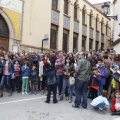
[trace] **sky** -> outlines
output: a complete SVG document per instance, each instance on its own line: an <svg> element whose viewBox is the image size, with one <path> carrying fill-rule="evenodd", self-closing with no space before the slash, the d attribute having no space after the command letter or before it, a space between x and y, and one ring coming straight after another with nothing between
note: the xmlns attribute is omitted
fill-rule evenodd
<svg viewBox="0 0 120 120"><path fill-rule="evenodd" d="M98 3L106 2L107 1L111 1L112 3L112 0L87 0L93 4Z"/></svg>

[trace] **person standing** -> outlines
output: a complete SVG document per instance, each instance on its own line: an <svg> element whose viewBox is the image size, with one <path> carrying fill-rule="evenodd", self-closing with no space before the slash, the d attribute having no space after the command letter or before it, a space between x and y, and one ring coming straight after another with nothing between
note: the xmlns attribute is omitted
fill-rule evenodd
<svg viewBox="0 0 120 120"><path fill-rule="evenodd" d="M25 61L24 63L24 67L23 65L21 69L22 77L22 94L27 94L28 90L28 81L30 72L30 68L28 66L28 61Z"/></svg>
<svg viewBox="0 0 120 120"><path fill-rule="evenodd" d="M60 96L62 92L63 80L63 73L64 65L65 59L64 61L63 51L59 51L59 58L56 60L55 65L56 72L58 85L58 90Z"/></svg>
<svg viewBox="0 0 120 120"><path fill-rule="evenodd" d="M9 90L9 96L12 96L12 92L11 88L12 90L11 85L11 77L13 77L14 71L14 65L10 59L10 56L8 55L5 56L5 61L3 63L3 75L1 80L0 91L0 97L3 97L3 89L6 82L7 82L7 83Z"/></svg>
<svg viewBox="0 0 120 120"><path fill-rule="evenodd" d="M76 94L75 100L73 106L75 108L79 108L79 107L81 103L81 106L85 109L87 109L87 91L89 80L90 73L91 71L90 62L85 59L85 54L84 52L80 52L79 55L79 59L77 63L77 66L75 72L75 79L76 77L75 86L75 96ZM81 101L81 97L83 97L83 101Z"/></svg>

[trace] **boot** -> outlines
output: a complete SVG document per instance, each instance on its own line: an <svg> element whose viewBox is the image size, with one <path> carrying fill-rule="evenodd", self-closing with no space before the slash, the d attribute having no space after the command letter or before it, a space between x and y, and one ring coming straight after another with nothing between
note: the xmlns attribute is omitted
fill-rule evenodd
<svg viewBox="0 0 120 120"><path fill-rule="evenodd" d="M12 91L9 91L9 96L8 94L9 97L12 96Z"/></svg>
<svg viewBox="0 0 120 120"><path fill-rule="evenodd" d="M0 97L3 97L3 92L1 91L0 93Z"/></svg>

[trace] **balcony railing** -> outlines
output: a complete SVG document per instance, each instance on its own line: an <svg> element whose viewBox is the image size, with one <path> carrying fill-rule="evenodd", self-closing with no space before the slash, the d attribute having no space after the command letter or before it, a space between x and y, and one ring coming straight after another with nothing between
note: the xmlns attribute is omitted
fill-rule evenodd
<svg viewBox="0 0 120 120"><path fill-rule="evenodd" d="M79 22L74 20L74 27L73 31L79 33Z"/></svg>
<svg viewBox="0 0 120 120"><path fill-rule="evenodd" d="M59 25L59 12L52 10L51 15L51 23L58 25Z"/></svg>
<svg viewBox="0 0 120 120"><path fill-rule="evenodd" d="M90 29L89 36L89 38L93 39L93 29Z"/></svg>
<svg viewBox="0 0 120 120"><path fill-rule="evenodd" d="M82 26L82 35L87 36L87 27L83 25Z"/></svg>
<svg viewBox="0 0 120 120"><path fill-rule="evenodd" d="M70 18L66 16L64 16L63 25L64 28L66 29L70 29Z"/></svg>
<svg viewBox="0 0 120 120"><path fill-rule="evenodd" d="M96 41L99 41L99 32L96 32Z"/></svg>

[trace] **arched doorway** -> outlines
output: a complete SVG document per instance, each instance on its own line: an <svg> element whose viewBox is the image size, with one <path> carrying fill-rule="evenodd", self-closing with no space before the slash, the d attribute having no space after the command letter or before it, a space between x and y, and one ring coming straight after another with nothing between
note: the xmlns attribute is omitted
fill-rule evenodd
<svg viewBox="0 0 120 120"><path fill-rule="evenodd" d="M7 24L5 20L0 13L0 52L1 50L4 51L8 51L9 45L9 29Z"/></svg>

